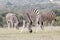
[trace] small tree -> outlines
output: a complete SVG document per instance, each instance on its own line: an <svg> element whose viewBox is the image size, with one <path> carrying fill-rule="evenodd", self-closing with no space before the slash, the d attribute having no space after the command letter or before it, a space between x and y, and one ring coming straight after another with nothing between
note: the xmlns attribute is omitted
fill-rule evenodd
<svg viewBox="0 0 60 40"><path fill-rule="evenodd" d="M0 26L3 27L3 18L4 17L0 16Z"/></svg>
<svg viewBox="0 0 60 40"><path fill-rule="evenodd" d="M60 10L56 9L51 9L57 14L55 15L60 16Z"/></svg>

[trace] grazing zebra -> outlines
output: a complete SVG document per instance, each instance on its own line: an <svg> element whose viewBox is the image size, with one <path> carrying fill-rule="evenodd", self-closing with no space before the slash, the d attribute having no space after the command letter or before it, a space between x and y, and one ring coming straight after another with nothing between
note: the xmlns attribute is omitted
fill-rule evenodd
<svg viewBox="0 0 60 40"><path fill-rule="evenodd" d="M8 27L8 28L12 27L16 27L18 30L18 20L16 14L11 13L7 13L9 14L6 14L6 19Z"/></svg>
<svg viewBox="0 0 60 40"><path fill-rule="evenodd" d="M38 17L39 13L40 12L36 9L30 9L32 10L28 10L24 12L24 18L23 23L23 27L21 31L22 32L25 26L25 22L27 25L28 29L31 34L32 32L32 27L31 26L34 21L35 23L35 27L37 27L39 25L37 24L38 22L39 15Z"/></svg>
<svg viewBox="0 0 60 40"><path fill-rule="evenodd" d="M40 25L41 23L41 29L45 28L44 27L43 24L44 26L44 22L49 22L52 26L56 20L56 16L55 12L51 11L49 12L48 12L40 14L40 16L38 22Z"/></svg>

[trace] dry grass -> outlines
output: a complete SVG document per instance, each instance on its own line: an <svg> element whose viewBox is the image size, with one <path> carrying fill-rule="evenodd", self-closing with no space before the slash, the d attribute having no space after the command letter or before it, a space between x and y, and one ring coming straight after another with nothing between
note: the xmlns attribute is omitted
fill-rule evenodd
<svg viewBox="0 0 60 40"><path fill-rule="evenodd" d="M45 27L45 30L38 29L40 30L36 33L34 31L34 27L33 29L33 33L29 33L27 29L25 28L23 32L21 34L20 30L12 29L13 28L9 29L5 28L0 28L0 40L60 40L60 27Z"/></svg>

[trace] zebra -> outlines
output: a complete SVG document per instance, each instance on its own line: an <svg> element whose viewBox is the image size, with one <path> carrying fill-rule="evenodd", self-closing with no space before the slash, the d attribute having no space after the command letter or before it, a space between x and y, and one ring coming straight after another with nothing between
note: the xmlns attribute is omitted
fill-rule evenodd
<svg viewBox="0 0 60 40"><path fill-rule="evenodd" d="M13 27L17 27L15 28L19 29L18 26L18 22L19 24L16 14L11 13L7 13L9 14L6 14L6 19L8 27L8 28Z"/></svg>
<svg viewBox="0 0 60 40"><path fill-rule="evenodd" d="M47 12L45 12L41 14L40 15L38 21L39 24L42 30L44 29L44 22L49 22L51 26L55 23L56 19L56 15L55 12L51 11Z"/></svg>
<svg viewBox="0 0 60 40"><path fill-rule="evenodd" d="M39 10L37 9L30 9L32 10L28 10L24 12L24 16L23 25L21 32L22 32L25 26L25 23L27 23L27 26L30 33L32 33L32 27L31 26L34 21L35 23L35 30L38 30L36 29L38 25L37 22L38 24L39 14Z"/></svg>

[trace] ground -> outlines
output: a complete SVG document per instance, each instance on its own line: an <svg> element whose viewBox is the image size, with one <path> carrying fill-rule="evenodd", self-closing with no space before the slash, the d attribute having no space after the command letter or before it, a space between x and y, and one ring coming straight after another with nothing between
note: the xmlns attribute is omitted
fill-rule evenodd
<svg viewBox="0 0 60 40"><path fill-rule="evenodd" d="M44 30L41 30L40 27L37 33L34 31L35 30L33 26L32 30L33 29L33 33L29 33L26 27L22 33L21 34L20 30L14 29L10 28L12 29L2 28L0 28L0 40L60 40L60 27L53 27L49 26L51 27L45 27ZM20 27L20 29L21 29L21 28Z"/></svg>

